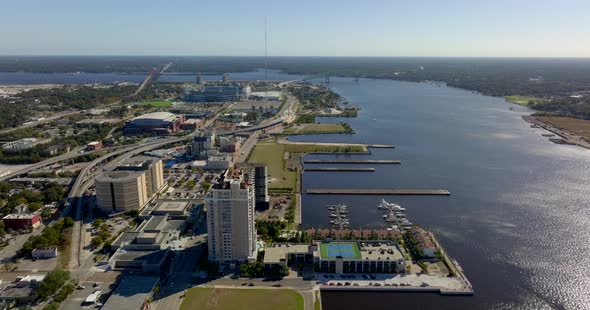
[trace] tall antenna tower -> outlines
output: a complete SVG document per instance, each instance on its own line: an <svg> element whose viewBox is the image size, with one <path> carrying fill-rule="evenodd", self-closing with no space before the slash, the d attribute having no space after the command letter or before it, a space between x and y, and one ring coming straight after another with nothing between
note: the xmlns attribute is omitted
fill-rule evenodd
<svg viewBox="0 0 590 310"><path fill-rule="evenodd" d="M264 36L265 60L265 94L266 100L268 97L268 58L267 39L267 18L265 15L264 24Z"/></svg>

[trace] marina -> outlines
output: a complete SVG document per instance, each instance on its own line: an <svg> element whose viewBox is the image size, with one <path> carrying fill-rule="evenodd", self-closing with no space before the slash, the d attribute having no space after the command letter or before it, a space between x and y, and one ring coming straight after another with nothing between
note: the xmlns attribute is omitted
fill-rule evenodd
<svg viewBox="0 0 590 310"><path fill-rule="evenodd" d="M350 222L348 216L349 211L347 206L343 204L338 204L336 205L326 205L328 212L329 210L330 223L332 227L341 230L350 227Z"/></svg>
<svg viewBox="0 0 590 310"><path fill-rule="evenodd" d="M406 209L395 203L389 203L383 199L381 203L377 207L378 209L386 211L386 212L382 217L387 223L391 225L387 230L405 231L411 228L412 224L406 217Z"/></svg>

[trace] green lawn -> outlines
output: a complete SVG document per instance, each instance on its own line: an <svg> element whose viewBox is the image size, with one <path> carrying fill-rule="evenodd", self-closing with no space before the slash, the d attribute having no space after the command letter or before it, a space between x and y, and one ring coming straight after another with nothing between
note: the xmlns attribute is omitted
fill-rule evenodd
<svg viewBox="0 0 590 310"><path fill-rule="evenodd" d="M521 96L516 95L514 96L506 96L504 97L506 101L516 104L528 107L530 106L529 103L530 101L537 103L542 101L542 99L533 97Z"/></svg>
<svg viewBox="0 0 590 310"><path fill-rule="evenodd" d="M285 146L281 144L276 143L276 141L271 139L272 140L266 140L260 141L256 144L249 157L248 162L253 163L263 163L267 165L270 176L271 174L271 179L269 184L269 188L294 188L296 185L296 172L287 170L285 168L284 160Z"/></svg>
<svg viewBox="0 0 590 310"><path fill-rule="evenodd" d="M321 292L317 291L315 293L314 310L321 310L320 293Z"/></svg>
<svg viewBox="0 0 590 310"><path fill-rule="evenodd" d="M310 124L305 124L297 125L287 128L282 134L291 135L316 134L326 134L347 133L351 133L352 131L348 125L337 123L334 124L330 123L326 123L318 124L312 123Z"/></svg>
<svg viewBox="0 0 590 310"><path fill-rule="evenodd" d="M188 310L192 309L207 310L238 310L243 309L272 310L278 309L285 310L304 310L304 305L303 296L294 290L288 289L236 289L214 288L203 288L199 287L188 290L185 298L179 310Z"/></svg>
<svg viewBox="0 0 590 310"><path fill-rule="evenodd" d="M148 102L144 102L140 105L144 106L161 107L170 107L172 104L172 102L166 101L146 101Z"/></svg>

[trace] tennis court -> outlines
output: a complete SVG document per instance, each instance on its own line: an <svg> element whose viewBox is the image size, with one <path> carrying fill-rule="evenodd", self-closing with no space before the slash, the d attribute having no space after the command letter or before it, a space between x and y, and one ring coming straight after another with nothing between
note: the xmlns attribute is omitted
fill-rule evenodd
<svg viewBox="0 0 590 310"><path fill-rule="evenodd" d="M321 257L328 259L333 259L340 256L340 257L350 259L361 259L360 250L357 243L349 242L347 243L322 243L320 246Z"/></svg>

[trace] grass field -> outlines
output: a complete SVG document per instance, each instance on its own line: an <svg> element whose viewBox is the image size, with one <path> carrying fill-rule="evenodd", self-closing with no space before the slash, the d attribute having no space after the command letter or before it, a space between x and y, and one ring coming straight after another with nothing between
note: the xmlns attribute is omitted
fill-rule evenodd
<svg viewBox="0 0 590 310"><path fill-rule="evenodd" d="M320 124L311 123L309 124L302 124L290 127L284 130L283 134L290 135L318 134L328 134L347 133L351 133L353 132L350 127L344 124L340 124L338 123L334 124L330 123L326 123Z"/></svg>
<svg viewBox="0 0 590 310"><path fill-rule="evenodd" d="M188 291L184 300L180 307L180 310L189 310L193 309L208 310L238 310L243 309L272 310L276 309L287 310L304 310L304 305L303 296L294 290L286 289L233 289L211 288L193 288Z"/></svg>
<svg viewBox="0 0 590 310"><path fill-rule="evenodd" d="M504 97L506 101L516 104L521 105L526 107L530 107L530 106L529 102L533 101L534 102L541 102L542 100L543 99L532 97L520 96L514 95L516 96L506 96Z"/></svg>
<svg viewBox="0 0 590 310"><path fill-rule="evenodd" d="M360 145L325 145L303 144L286 144L284 149L288 152L297 153L323 153L346 152L356 153L361 152L367 152L367 147Z"/></svg>
<svg viewBox="0 0 590 310"><path fill-rule="evenodd" d="M146 101L148 102L144 102L140 105L144 106L161 107L170 107L172 104L172 102L166 101Z"/></svg>
<svg viewBox="0 0 590 310"><path fill-rule="evenodd" d="M321 292L317 291L315 293L314 310L321 310L320 293Z"/></svg>
<svg viewBox="0 0 590 310"><path fill-rule="evenodd" d="M590 120L577 119L568 117L554 117L540 116L536 116L537 119L551 126L579 136L585 137L586 139L590 140Z"/></svg>
<svg viewBox="0 0 590 310"><path fill-rule="evenodd" d="M296 172L292 171L286 170L284 161L285 147L284 145L276 143L276 141L271 139L272 140L266 140L260 141L256 144L247 162L254 163L263 163L267 165L271 178L269 188L294 188L296 185Z"/></svg>

